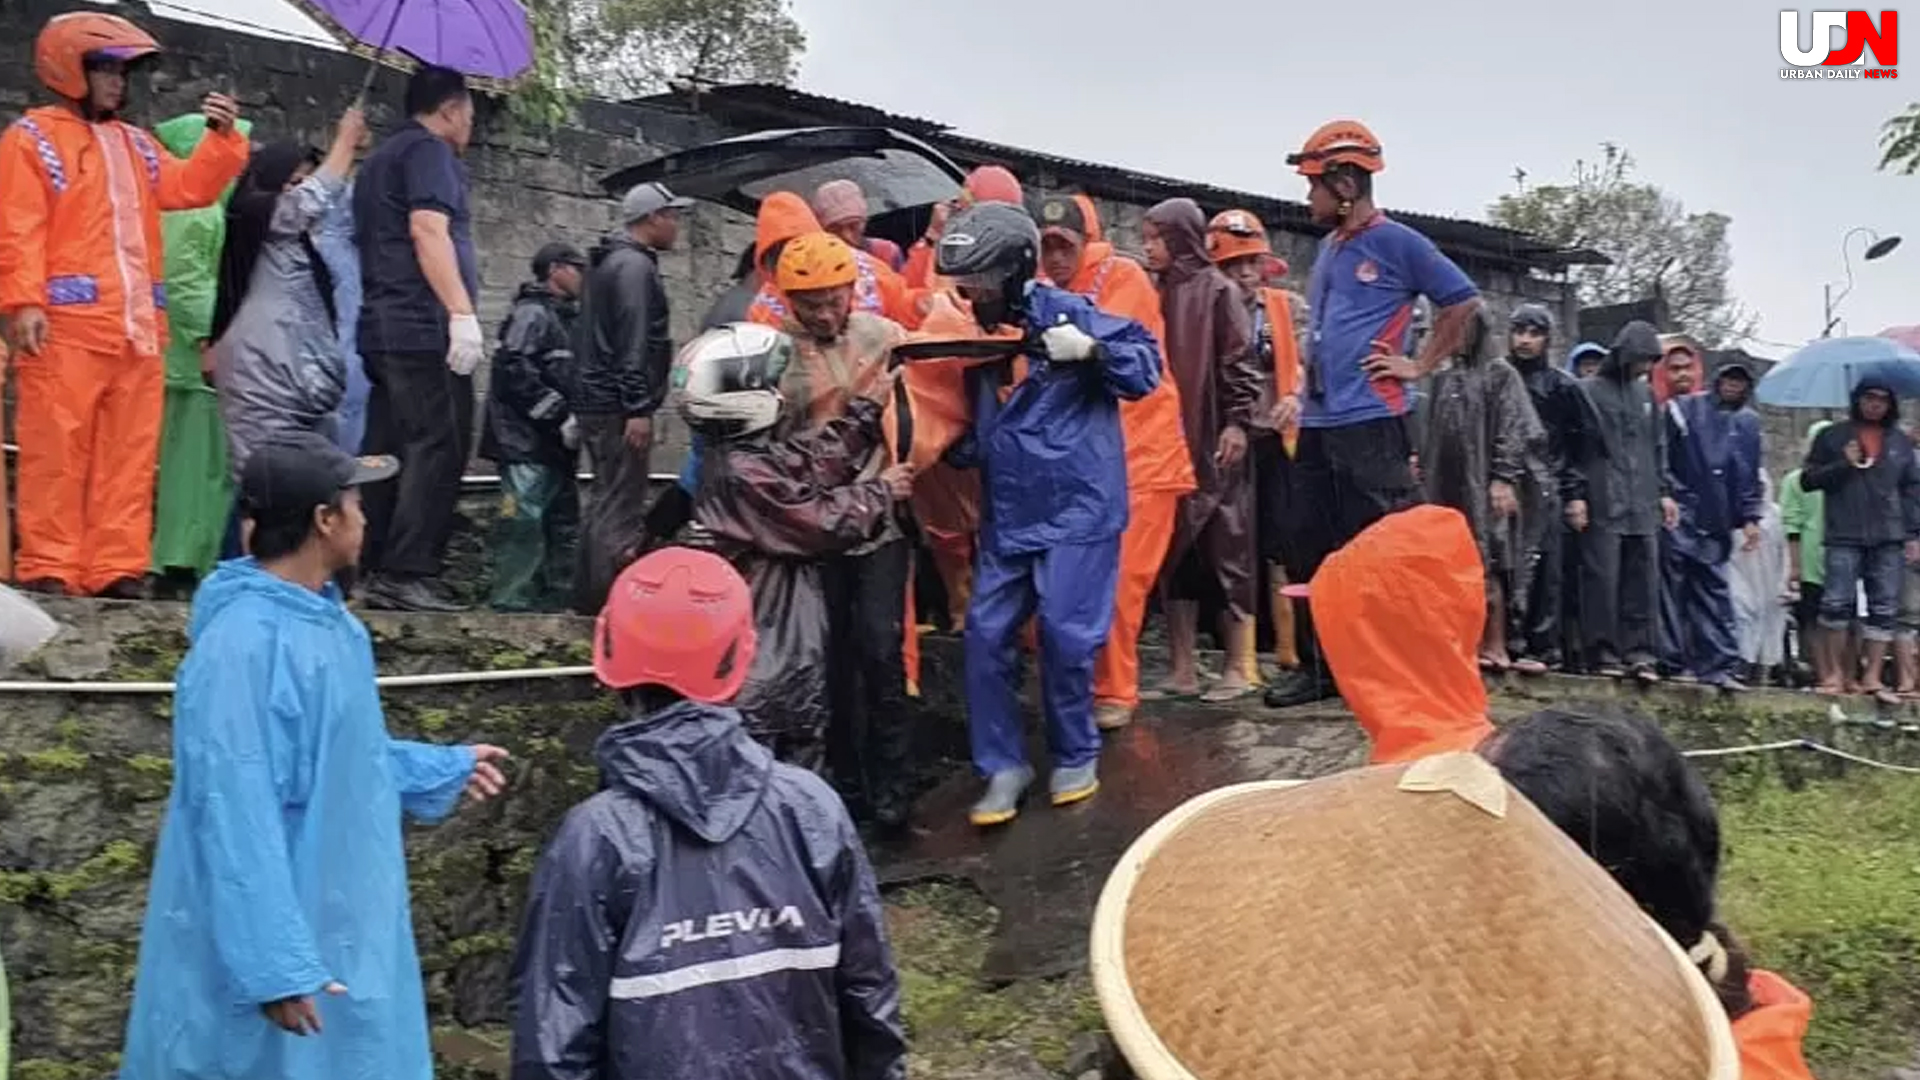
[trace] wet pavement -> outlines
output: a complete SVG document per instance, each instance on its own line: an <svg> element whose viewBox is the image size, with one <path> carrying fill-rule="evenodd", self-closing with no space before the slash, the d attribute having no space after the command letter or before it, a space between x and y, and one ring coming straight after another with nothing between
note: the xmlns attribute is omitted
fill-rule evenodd
<svg viewBox="0 0 1920 1080"><path fill-rule="evenodd" d="M1046 804L1044 746L1036 736L1028 752L1041 773L1020 817L1006 826L983 831L969 824L966 812L980 792L979 781L969 774L954 776L924 796L916 806L914 837L900 845L875 850L875 865L883 887L933 879L964 880L978 888L1001 913L995 937L981 976L991 983L1059 975L1085 966L1091 914L1111 868L1136 837L1167 812L1193 796L1227 784L1262 779L1315 777L1364 763L1365 738L1339 704L1270 711L1251 699L1234 705L1166 704L1144 706L1131 726L1108 735L1100 763L1101 790L1091 801L1058 810Z"/></svg>

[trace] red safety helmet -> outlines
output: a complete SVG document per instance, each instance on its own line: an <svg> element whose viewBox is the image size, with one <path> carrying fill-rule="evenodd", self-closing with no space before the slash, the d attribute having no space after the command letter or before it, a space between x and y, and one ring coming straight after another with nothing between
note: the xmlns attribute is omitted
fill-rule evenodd
<svg viewBox="0 0 1920 1080"><path fill-rule="evenodd" d="M34 52L35 72L44 85L61 97L77 101L89 97L85 66L88 58L105 57L128 63L159 53L160 49L154 38L127 20L118 16L94 12L72 12L51 17L38 36Z"/></svg>
<svg viewBox="0 0 1920 1080"><path fill-rule="evenodd" d="M1336 120L1323 125L1310 135L1299 152L1288 156L1287 163L1296 167L1299 174L1310 177L1323 175L1329 165L1349 165L1376 174L1385 168L1381 143L1364 124L1353 120Z"/></svg>
<svg viewBox="0 0 1920 1080"><path fill-rule="evenodd" d="M745 681L757 647L750 587L727 561L715 554L674 546L644 555L619 575L596 622L592 664L599 682L616 690L651 684L665 687L690 700L712 704L731 701Z"/></svg>

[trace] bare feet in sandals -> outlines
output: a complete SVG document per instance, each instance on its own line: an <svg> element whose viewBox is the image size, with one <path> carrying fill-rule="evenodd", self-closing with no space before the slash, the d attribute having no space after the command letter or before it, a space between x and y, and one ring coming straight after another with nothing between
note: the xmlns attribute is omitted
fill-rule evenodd
<svg viewBox="0 0 1920 1080"><path fill-rule="evenodd" d="M1251 694L1255 688L1242 673L1231 672L1223 676L1201 695L1201 701L1209 703L1222 703L1234 701Z"/></svg>

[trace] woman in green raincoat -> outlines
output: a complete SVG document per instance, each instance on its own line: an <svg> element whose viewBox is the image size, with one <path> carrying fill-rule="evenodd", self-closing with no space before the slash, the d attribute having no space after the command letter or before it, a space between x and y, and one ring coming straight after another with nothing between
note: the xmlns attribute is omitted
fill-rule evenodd
<svg viewBox="0 0 1920 1080"><path fill-rule="evenodd" d="M155 512L153 569L169 582L189 588L216 563L234 501L226 445L215 392L203 375L202 346L211 331L217 288L218 268L225 235L225 202L232 189L215 206L165 213L162 218L170 339L165 358L165 399ZM153 133L175 156L188 157L205 133L205 118L196 112L158 124ZM237 124L244 135L250 131L247 121Z"/></svg>

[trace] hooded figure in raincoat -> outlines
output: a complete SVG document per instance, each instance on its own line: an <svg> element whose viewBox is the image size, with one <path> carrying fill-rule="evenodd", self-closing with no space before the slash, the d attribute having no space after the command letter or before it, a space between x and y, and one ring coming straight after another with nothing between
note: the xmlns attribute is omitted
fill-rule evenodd
<svg viewBox="0 0 1920 1080"><path fill-rule="evenodd" d="M1589 664L1607 674L1621 674L1623 664L1643 681L1656 680L1655 653L1660 585L1659 534L1677 523L1678 509L1670 497L1665 418L1655 405L1645 375L1663 354L1658 334L1650 324L1636 320L1623 327L1595 375L1582 382L1600 420L1605 453L1588 461L1589 527L1581 539L1583 636Z"/></svg>
<svg viewBox="0 0 1920 1080"><path fill-rule="evenodd" d="M120 1079L132 1080L427 1080L432 1071L422 980L411 923L401 816L432 823L452 813L465 789L488 795L500 790L497 748L436 746L390 738L383 719L369 632L346 608L331 578L356 560L365 527L358 486L392 477L398 466L391 458L352 459L315 433L289 431L257 448L240 478L256 557L221 564L196 593L189 632L192 645L177 674L173 732L173 784L154 859Z"/></svg>
<svg viewBox="0 0 1920 1080"><path fill-rule="evenodd" d="M165 399L155 500L153 567L157 573L188 572L196 579L210 571L218 558L233 500L225 438L216 395L204 369L203 352L211 343L219 269L225 234L225 196L211 207L165 212L161 219L171 331L165 354ZM207 133L205 116L195 112L157 124L153 134L175 157L189 158ZM250 122L242 119L235 124L242 135L250 133Z"/></svg>
<svg viewBox="0 0 1920 1080"><path fill-rule="evenodd" d="M1184 498L1162 581L1167 602L1171 671L1164 692L1189 695L1200 691L1195 657L1200 606L1210 601L1223 609L1224 651L1232 660L1207 698L1226 702L1249 692L1255 685L1243 659L1252 656L1257 596L1254 484L1249 453L1254 415L1263 387L1251 319L1239 289L1214 265L1208 254L1206 218L1191 199L1163 201L1148 212L1145 225L1147 264L1158 274L1168 368L1178 388L1196 489Z"/></svg>
<svg viewBox="0 0 1920 1080"><path fill-rule="evenodd" d="M603 789L569 811L536 866L513 970L512 1077L525 1080L905 1080L907 1050L900 1017L900 982L892 961L880 896L860 838L836 794L818 777L776 761L747 735L734 702L756 653L753 606L740 575L714 554L668 547L643 556L618 577L594 634L593 666L600 683L619 692L628 719L604 732L596 747Z"/></svg>
<svg viewBox="0 0 1920 1080"><path fill-rule="evenodd" d="M1747 404L1755 380L1743 364L1727 364L1718 371L1714 386L1707 392L1673 396L1666 402L1669 475L1679 514L1679 525L1666 533L1671 548L1667 586L1672 592L1677 642L1688 672L1707 685L1739 689L1742 661L1728 576L1736 531L1740 550L1751 552L1760 546L1763 503L1760 422ZM1682 352L1669 352L1667 368L1671 372Z"/></svg>
<svg viewBox="0 0 1920 1080"><path fill-rule="evenodd" d="M1546 436L1520 374L1498 354L1490 317L1484 310L1475 314L1459 354L1432 375L1417 410L1421 472L1428 501L1460 510L1466 518L1481 552L1486 573L1487 615L1479 652L1481 666L1501 672L1511 666L1506 637L1510 611L1524 614L1524 570L1536 548L1544 485L1537 467Z"/></svg>
<svg viewBox="0 0 1920 1080"><path fill-rule="evenodd" d="M1027 342L1023 357L969 369L964 379L974 427L948 454L955 464L980 470L983 491L980 547L965 639L966 691L974 765L988 783L970 818L977 826L999 825L1013 819L1035 774L1026 760L1019 691L1024 669L1017 638L1037 616L1042 704L1054 767L1049 787L1054 806L1080 802L1095 794L1100 736L1092 716L1092 668L1113 620L1122 535L1128 526L1127 460L1119 401L1143 399L1160 383L1161 355L1153 335L1138 323L1102 312L1087 298L1035 282L1041 237L1031 217L1018 206L986 201L955 215L942 238L935 270L952 281L982 329L1019 328Z"/></svg>

